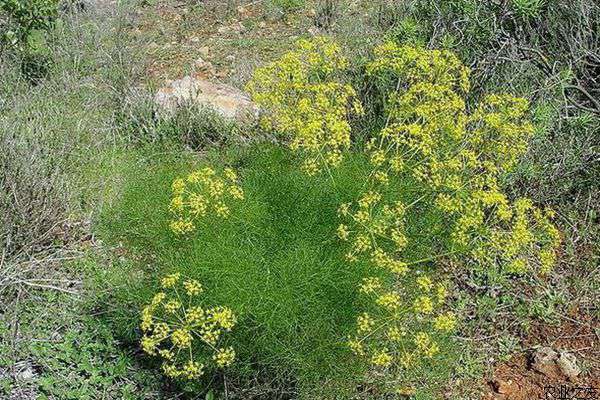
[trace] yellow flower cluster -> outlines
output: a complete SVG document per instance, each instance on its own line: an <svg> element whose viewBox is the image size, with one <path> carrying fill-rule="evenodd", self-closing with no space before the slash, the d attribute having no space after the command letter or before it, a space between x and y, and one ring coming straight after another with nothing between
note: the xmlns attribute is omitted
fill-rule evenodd
<svg viewBox="0 0 600 400"><path fill-rule="evenodd" d="M408 269L405 263L392 255L403 250L408 242L404 233L404 217L407 207L400 201L390 204L382 204L382 199L380 193L373 191L368 191L355 204L349 203L342 204L338 210L338 215L346 221L339 225L337 232L340 239L350 242L351 246L345 257L350 261L356 261L361 254L368 254L375 265L398 275L403 275Z"/></svg>
<svg viewBox="0 0 600 400"><path fill-rule="evenodd" d="M525 199L511 203L500 188L500 179L513 169L526 150L528 141L533 133L533 125L525 118L529 103L524 99L506 95L487 95L471 114L467 113L464 98L469 89L469 70L451 52L400 46L394 43L385 43L375 49L375 58L366 68L371 75L394 77L397 88L386 98L387 124L366 146L373 169L370 177L374 186L387 184L391 176L410 174L429 188L435 204L454 225L452 236L457 252L471 254L479 265L504 269L513 273L523 273L535 270L546 272L552 268L559 239L558 232L551 222L551 212L542 212Z"/></svg>
<svg viewBox="0 0 600 400"><path fill-rule="evenodd" d="M501 213L498 208L488 212L487 224L483 226L464 227L457 224L454 234L458 236L462 243L467 236L472 243L470 251L474 260L484 266L496 262L503 266L508 273L521 274L536 270L543 274L549 272L556 263L556 250L561 241L560 235L556 227L551 223L554 213L550 210L542 210L534 206L529 199L521 198L506 207Z"/></svg>
<svg viewBox="0 0 600 400"><path fill-rule="evenodd" d="M434 284L429 276L419 275L415 278L407 276L399 280L392 291L377 278L365 278L359 290L371 298L375 307L369 312L362 313L357 319L356 333L348 342L349 347L353 353L367 359L374 368L384 369L393 376L402 378L397 384L403 385L410 384L414 373L420 365L440 352L439 339L454 331L457 322L453 312L442 312L447 291L443 283Z"/></svg>
<svg viewBox="0 0 600 400"><path fill-rule="evenodd" d="M263 121L267 127L289 135L291 150L302 152L304 156L303 171L310 175L316 174L324 167L337 166L342 159L342 153L350 146L350 127L348 116L350 112L362 114L362 107L355 98L356 94L352 86L338 82L340 72L347 68L348 63L339 46L325 37L317 37L310 40L299 40L295 49L286 53L278 60L256 70L247 88L254 101L266 111Z"/></svg>
<svg viewBox="0 0 600 400"><path fill-rule="evenodd" d="M202 375L211 362L218 367L228 367L235 359L235 350L231 347L218 347L224 333L230 331L236 323L236 317L229 308L219 306L203 307L198 297L203 291L201 284L195 280L183 280L179 272L165 276L161 281L161 291L156 294L150 303L143 308L141 315L141 329L143 333L141 344L143 351L150 355L158 356L163 360L162 369L166 376L171 378L194 379Z"/></svg>
<svg viewBox="0 0 600 400"><path fill-rule="evenodd" d="M400 45L392 40L374 48L374 59L367 67L367 73L380 76L389 75L396 79L400 78L405 81L400 84L411 85L426 82L450 88L459 91L466 92L470 89L469 70L453 52L445 50L430 50L424 48Z"/></svg>
<svg viewBox="0 0 600 400"><path fill-rule="evenodd" d="M191 173L184 178L177 178L172 185L172 196L169 208L173 215L170 227L175 234L180 235L191 232L197 228L194 222L210 213L226 219L230 213L231 201L244 200L244 192L237 182L237 175L233 169L225 168L220 175L211 167L205 167Z"/></svg>

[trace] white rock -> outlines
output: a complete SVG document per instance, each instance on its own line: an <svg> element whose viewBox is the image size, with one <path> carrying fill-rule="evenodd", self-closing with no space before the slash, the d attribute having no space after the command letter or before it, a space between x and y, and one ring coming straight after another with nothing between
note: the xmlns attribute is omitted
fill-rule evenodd
<svg viewBox="0 0 600 400"><path fill-rule="evenodd" d="M231 86L220 83L215 83L199 77L185 76L184 78L170 82L171 83L157 91L154 100L159 109L170 112L174 111L179 107L186 104L193 104L211 108L226 118L235 120L241 123L251 123L257 120L258 114L258 108L250 99L247 94Z"/></svg>
<svg viewBox="0 0 600 400"><path fill-rule="evenodd" d="M573 354L565 352L561 352L557 362L558 365L563 374L572 381L576 379L579 374L581 373L581 369L577 366L577 362L576 358Z"/></svg>
<svg viewBox="0 0 600 400"><path fill-rule="evenodd" d="M533 360L532 367L539 372L547 376L553 376L555 373L555 369L556 361L558 357L558 353L549 347L542 347L537 349L533 356Z"/></svg>
<svg viewBox="0 0 600 400"><path fill-rule="evenodd" d="M32 368L30 367L28 367L18 373L17 375L18 379L25 380L30 380L35 377L35 374Z"/></svg>
<svg viewBox="0 0 600 400"><path fill-rule="evenodd" d="M199 53L202 57L208 57L210 52L209 47L207 46L203 46L198 49Z"/></svg>
<svg viewBox="0 0 600 400"><path fill-rule="evenodd" d="M194 65L196 71L201 71L206 73L210 75L210 74L214 74L214 68L212 63L204 60L204 59L200 57L195 60Z"/></svg>

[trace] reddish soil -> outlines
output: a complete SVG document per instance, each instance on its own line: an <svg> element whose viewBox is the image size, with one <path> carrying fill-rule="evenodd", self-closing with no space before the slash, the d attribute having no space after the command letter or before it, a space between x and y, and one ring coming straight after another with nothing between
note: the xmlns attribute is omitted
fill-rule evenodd
<svg viewBox="0 0 600 400"><path fill-rule="evenodd" d="M588 316L584 317L579 316L577 320L571 317L564 318L562 325L553 326L541 324L534 327L524 342L525 346L531 350L524 353L514 355L510 360L497 366L492 378L488 383L489 390L483 398L487 400L526 400L549 399L600 399L600 339L596 333L600 325L599 321ZM566 351L576 356L579 367L586 365L586 369L576 378L570 381L557 367L546 375L535 370L532 366L532 360L535 349L541 346L547 346L559 352ZM584 387L595 389L595 396L589 394L585 398L584 391L580 391L577 398L572 392L567 396L558 394L561 386L572 389ZM554 396L550 387L554 387Z"/></svg>

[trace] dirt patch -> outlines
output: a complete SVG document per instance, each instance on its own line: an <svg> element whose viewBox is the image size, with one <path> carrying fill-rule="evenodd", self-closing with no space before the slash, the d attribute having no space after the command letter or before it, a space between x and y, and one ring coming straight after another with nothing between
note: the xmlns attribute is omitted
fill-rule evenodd
<svg viewBox="0 0 600 400"><path fill-rule="evenodd" d="M200 58L211 63L215 67L211 78L240 87L248 78L255 66L274 57L289 47L299 37L307 34L312 20L303 12L299 10L285 18L271 18L265 7L264 2L242 1L238 7L228 6L226 1L208 0L197 6L175 0L169 0L142 8L136 25L131 30L133 37L137 38L140 48L140 55L144 64L141 82L147 84L161 85L168 80L178 79L193 72L195 62Z"/></svg>
<svg viewBox="0 0 600 400"><path fill-rule="evenodd" d="M600 339L598 335L600 324L598 320L588 316L574 318L565 316L562 323L556 326L541 324L535 325L524 341L524 345L529 349L523 353L514 355L510 360L497 366L491 378L488 382L488 391L483 398L498 400L527 400L561 398L576 398L572 390L570 397L560 397L559 393L561 386L573 390L577 388L595 388L597 397L600 392ZM567 353L575 356L579 367L583 367L580 375L576 377L568 377L558 368L543 373L536 369L534 362L535 355L539 350L541 346L546 346L560 354ZM595 398L587 396L578 398ZM583 392L579 392L579 396L583 396Z"/></svg>

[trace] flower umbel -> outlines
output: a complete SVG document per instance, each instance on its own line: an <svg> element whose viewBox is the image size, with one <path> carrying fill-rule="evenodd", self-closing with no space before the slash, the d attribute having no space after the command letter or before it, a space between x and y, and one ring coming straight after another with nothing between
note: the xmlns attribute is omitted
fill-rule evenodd
<svg viewBox="0 0 600 400"><path fill-rule="evenodd" d="M161 281L162 291L156 294L150 303L142 309L141 328L144 334L141 340L142 350L147 354L160 357L163 361L162 369L166 376L172 378L195 379L201 376L207 368L213 367L224 368L235 361L235 352L232 347L215 347L218 343L222 342L224 333L230 331L236 325L236 318L231 309L221 306L205 306L199 296L203 291L202 285L194 279L182 279L179 273L166 275Z"/></svg>

